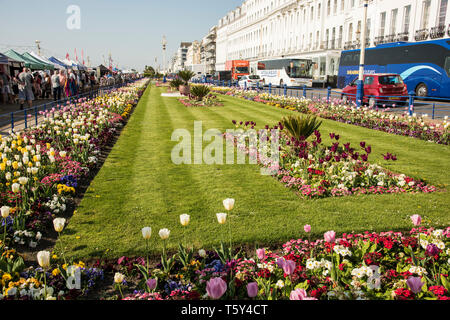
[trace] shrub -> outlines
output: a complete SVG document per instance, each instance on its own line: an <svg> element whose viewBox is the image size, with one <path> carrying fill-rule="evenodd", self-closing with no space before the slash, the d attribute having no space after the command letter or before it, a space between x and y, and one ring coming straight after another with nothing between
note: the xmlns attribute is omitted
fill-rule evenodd
<svg viewBox="0 0 450 320"><path fill-rule="evenodd" d="M281 120L281 123L289 136L294 137L298 141L306 140L310 136L322 125L322 121L319 122L315 116L308 115L304 117L298 116L290 116Z"/></svg>
<svg viewBox="0 0 450 320"><path fill-rule="evenodd" d="M170 87L174 89L178 90L179 86L184 84L184 82L180 79L177 78L173 80L170 83Z"/></svg>
<svg viewBox="0 0 450 320"><path fill-rule="evenodd" d="M196 74L189 70L183 70L178 72L178 76L182 81L183 79L184 85L188 85L189 82L191 78Z"/></svg>
<svg viewBox="0 0 450 320"><path fill-rule="evenodd" d="M210 88L206 86L202 85L196 85L191 88L191 94L196 100L200 101L204 100L202 99L207 96L210 92Z"/></svg>

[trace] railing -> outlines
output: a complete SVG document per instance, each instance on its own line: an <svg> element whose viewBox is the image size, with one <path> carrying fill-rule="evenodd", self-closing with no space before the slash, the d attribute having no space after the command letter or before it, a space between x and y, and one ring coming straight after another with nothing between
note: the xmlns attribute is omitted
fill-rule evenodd
<svg viewBox="0 0 450 320"><path fill-rule="evenodd" d="M409 41L409 32L401 32L403 33L398 33L397 36L397 41Z"/></svg>
<svg viewBox="0 0 450 320"><path fill-rule="evenodd" d="M430 38L433 39L441 38L445 35L446 27L445 25L441 25L436 27L431 28L430 33Z"/></svg>
<svg viewBox="0 0 450 320"><path fill-rule="evenodd" d="M427 115L431 114L431 119L443 118L450 115L450 99L429 97L417 97L414 92L410 92L407 96L377 96L365 95L360 104L374 109L385 108L389 107L395 109L401 107L411 116L417 112L427 113ZM286 85L282 86L272 86L271 84L264 86L257 85L252 87L247 87L244 81L244 87L240 87L238 81L229 81L211 80L206 83L219 86L249 90L251 89L271 94L301 98L302 97L320 101L324 103L334 103L345 104L357 107L356 100L356 94L343 93L339 91L334 90L330 87L324 90L316 88L310 88L305 86L302 88L291 88ZM201 81L196 82L201 84Z"/></svg>
<svg viewBox="0 0 450 320"><path fill-rule="evenodd" d="M374 45L376 46L380 44L382 44L386 42L385 40L385 36L378 36L376 37L375 38Z"/></svg>
<svg viewBox="0 0 450 320"><path fill-rule="evenodd" d="M427 40L429 35L429 33L428 29L420 29L422 30L417 30L415 35L415 39L416 41L420 41Z"/></svg>
<svg viewBox="0 0 450 320"><path fill-rule="evenodd" d="M23 129L26 129L32 126L37 126L43 118L39 113L56 108L60 109L64 105L69 105L75 103L80 99L87 98L92 99L106 94L113 90L134 82L134 80L126 81L120 84L111 85L97 88L81 94L56 101L53 101L22 110L8 113L0 114L0 129L4 135L10 131L14 132L15 128L23 125Z"/></svg>

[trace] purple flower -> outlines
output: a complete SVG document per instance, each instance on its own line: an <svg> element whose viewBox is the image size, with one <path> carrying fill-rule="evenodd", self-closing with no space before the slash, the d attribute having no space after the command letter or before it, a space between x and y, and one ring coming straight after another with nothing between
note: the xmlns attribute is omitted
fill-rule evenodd
<svg viewBox="0 0 450 320"><path fill-rule="evenodd" d="M211 280L207 282L206 290L208 294L211 298L216 300L221 298L223 295L227 290L227 283L223 280L220 278L212 278Z"/></svg>
<svg viewBox="0 0 450 320"><path fill-rule="evenodd" d="M434 256L438 254L439 253L439 249L436 245L432 243L433 244L428 244L426 248L426 254L429 256Z"/></svg>
<svg viewBox="0 0 450 320"><path fill-rule="evenodd" d="M252 282L247 285L247 291L249 298L253 298L257 296L258 294L258 286L257 282Z"/></svg>
<svg viewBox="0 0 450 320"><path fill-rule="evenodd" d="M147 280L146 283L148 287L150 290L154 290L156 288L157 284L157 280L152 278L151 278Z"/></svg>
<svg viewBox="0 0 450 320"><path fill-rule="evenodd" d="M420 292L424 284L421 280L421 278L419 277L410 277L406 282L411 291L416 294Z"/></svg>
<svg viewBox="0 0 450 320"><path fill-rule="evenodd" d="M296 267L296 263L294 261L290 260L286 260L283 267L283 270L285 274L290 275L294 273Z"/></svg>

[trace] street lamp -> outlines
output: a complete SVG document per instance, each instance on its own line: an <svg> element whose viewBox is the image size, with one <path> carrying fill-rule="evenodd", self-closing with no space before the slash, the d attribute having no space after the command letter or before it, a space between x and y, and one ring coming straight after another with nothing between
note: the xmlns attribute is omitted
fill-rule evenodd
<svg viewBox="0 0 450 320"><path fill-rule="evenodd" d="M357 88L356 101L357 107L360 107L362 103L364 95L364 65L365 61L366 37L367 12L368 6L368 0L364 0L364 14L362 22L361 38L360 43L361 45L360 54L359 77L357 83Z"/></svg>
<svg viewBox="0 0 450 320"><path fill-rule="evenodd" d="M162 41L163 57L163 72L165 72L165 68L166 52L167 41L165 36L164 35Z"/></svg>
<svg viewBox="0 0 450 320"><path fill-rule="evenodd" d="M37 44L38 55L40 56L41 55L40 46L41 41L39 40L35 40L36 46Z"/></svg>

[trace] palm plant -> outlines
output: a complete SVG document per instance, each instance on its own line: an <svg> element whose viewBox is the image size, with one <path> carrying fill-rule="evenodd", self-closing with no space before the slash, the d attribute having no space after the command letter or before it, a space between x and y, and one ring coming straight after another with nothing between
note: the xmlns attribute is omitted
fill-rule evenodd
<svg viewBox="0 0 450 320"><path fill-rule="evenodd" d="M184 84L184 83L181 79L177 78L173 80L170 83L170 87L174 89L178 90L179 86Z"/></svg>
<svg viewBox="0 0 450 320"><path fill-rule="evenodd" d="M294 138L298 141L302 141L305 140L315 132L321 125L322 121L319 122L315 116L308 115L304 117L298 116L290 116L281 120L281 123L288 135Z"/></svg>
<svg viewBox="0 0 450 320"><path fill-rule="evenodd" d="M178 72L178 78L179 78L184 81L184 85L188 85L188 84L190 80L195 74L195 73L189 70L183 70Z"/></svg>
<svg viewBox="0 0 450 320"><path fill-rule="evenodd" d="M191 94L196 100L200 101L204 100L202 99L207 96L210 92L210 88L206 86L202 85L196 85L191 87Z"/></svg>

